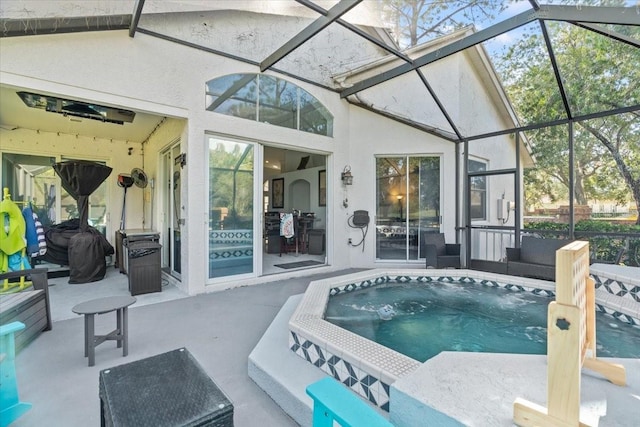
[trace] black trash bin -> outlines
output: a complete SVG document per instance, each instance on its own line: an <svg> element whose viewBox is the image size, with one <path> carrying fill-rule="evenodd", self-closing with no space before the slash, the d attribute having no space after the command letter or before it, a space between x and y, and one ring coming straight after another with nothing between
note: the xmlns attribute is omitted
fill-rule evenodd
<svg viewBox="0 0 640 427"><path fill-rule="evenodd" d="M158 292L162 291L161 280L161 246L158 242L142 241L129 242L127 254L127 268L129 288L131 295L135 295L147 293Z"/></svg>

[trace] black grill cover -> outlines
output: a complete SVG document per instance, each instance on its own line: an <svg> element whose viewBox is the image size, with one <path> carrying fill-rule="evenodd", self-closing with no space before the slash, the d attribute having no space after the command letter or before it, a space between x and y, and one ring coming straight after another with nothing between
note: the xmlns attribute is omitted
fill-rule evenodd
<svg viewBox="0 0 640 427"><path fill-rule="evenodd" d="M102 164L90 161L74 160L54 164L53 168L60 178L63 187L77 202L79 215L79 219L66 221L48 229L45 234L47 242L47 253L44 260L70 266L69 283L87 283L103 279L106 272L106 265L105 256L114 254L114 248L99 231L88 225L88 198L102 183L110 174L113 169Z"/></svg>
<svg viewBox="0 0 640 427"><path fill-rule="evenodd" d="M96 162L78 160L61 162L52 165L55 171L61 179L62 186L77 202L80 221L79 225L82 232L88 227L88 198L102 183L112 173L112 168Z"/></svg>
<svg viewBox="0 0 640 427"><path fill-rule="evenodd" d="M68 251L70 272L69 284L81 283L85 283L102 280L106 273L105 248L101 243L99 238L100 234L96 235L88 231L84 232L79 232L70 238Z"/></svg>

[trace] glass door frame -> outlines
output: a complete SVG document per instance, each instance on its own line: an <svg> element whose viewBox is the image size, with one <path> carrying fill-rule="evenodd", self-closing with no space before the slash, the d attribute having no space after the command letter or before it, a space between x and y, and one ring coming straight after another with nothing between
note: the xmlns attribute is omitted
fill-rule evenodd
<svg viewBox="0 0 640 427"><path fill-rule="evenodd" d="M253 145L253 180L252 191L253 211L252 215L253 235L253 240L252 245L253 249L252 272L218 277L210 277L209 270L209 247L210 241L209 236L210 220L210 215L206 215L206 221L204 227L205 234L204 245L204 253L208 255L204 258L203 267L206 274L205 287L211 285L232 280L257 278L262 275L262 239L263 215L262 198L263 174L262 165L264 156L263 151L264 145L259 141L230 136L213 132L205 132L204 137L207 158L205 172L205 189L207 197L206 204L206 208L208 213L210 200L208 199L210 192L210 171L208 157L209 151L208 138L216 138L234 143Z"/></svg>
<svg viewBox="0 0 640 427"><path fill-rule="evenodd" d="M181 171L176 169L176 165L174 161L175 152L180 152L181 141L178 139L173 141L166 147L159 152L160 160L160 176L159 180L160 190L159 189L160 202L158 205L162 207L158 217L159 229L163 247L162 254L162 268L169 268L169 272L171 276L181 279L181 265L179 270L176 269L175 244L173 237L176 231L174 225L181 226L180 219L175 217L176 213L175 206L176 206L175 193L176 189L180 194L182 190L182 179L178 180L177 188L173 188L176 186L174 172ZM152 224L156 221L152 217ZM178 258L181 263L182 256ZM180 255L183 248L180 248Z"/></svg>
<svg viewBox="0 0 640 427"><path fill-rule="evenodd" d="M379 159L389 158L398 159L403 159L406 164L405 170L405 174L401 179L403 182L403 191L396 196L401 208L400 217L404 224L405 234L404 242L405 246L405 254L404 258L383 258L379 257L378 246L378 235L376 232L376 248L374 254L375 262L388 263L396 263L400 262L410 264L424 262L425 258L420 256L421 238L422 229L418 225L417 236L417 246L418 256L414 260L410 256L411 247L410 242L411 237L409 220L411 209L411 197L409 197L410 180L409 173L409 166L412 159L429 158L438 159L439 171L438 175L439 195L438 201L440 208L438 216L438 232L442 232L442 210L444 194L443 187L443 162L444 156L441 154L381 154L375 155L374 162L374 174L376 193L379 193L378 172L377 163ZM378 225L378 211L379 207L378 194L375 201L375 216L376 228Z"/></svg>

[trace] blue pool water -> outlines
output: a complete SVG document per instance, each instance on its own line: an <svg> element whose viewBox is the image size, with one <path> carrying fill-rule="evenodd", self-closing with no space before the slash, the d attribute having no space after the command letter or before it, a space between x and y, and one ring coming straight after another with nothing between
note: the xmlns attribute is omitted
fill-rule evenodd
<svg viewBox="0 0 640 427"><path fill-rule="evenodd" d="M465 284L432 282L423 284L418 282L404 283L390 282L362 290L331 296L325 315L327 321L420 361L425 361L443 351L487 352L533 354L546 354L546 329L547 307L553 298L538 296L528 292L514 292L507 289ZM596 314L597 357L610 357L640 358L640 329L601 313Z"/></svg>

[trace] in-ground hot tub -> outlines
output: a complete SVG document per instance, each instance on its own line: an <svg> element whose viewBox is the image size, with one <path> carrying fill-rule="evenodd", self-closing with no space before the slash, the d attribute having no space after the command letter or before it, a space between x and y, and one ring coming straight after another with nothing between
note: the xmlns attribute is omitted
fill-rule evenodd
<svg viewBox="0 0 640 427"><path fill-rule="evenodd" d="M459 282L469 286L485 286L500 287L510 290L552 296L556 285L546 281L467 270L372 270L365 272L312 282L289 322L289 348L298 355L328 374L339 380L356 392L384 410L389 410L390 385L396 381L415 371L422 363L330 323L324 319L326 307L330 296L374 286L394 280L409 283L413 281L424 283L433 281L444 282ZM626 298L625 302L614 308L605 306L612 301L608 289L597 289L597 308L626 322L640 326L640 306L637 293Z"/></svg>

